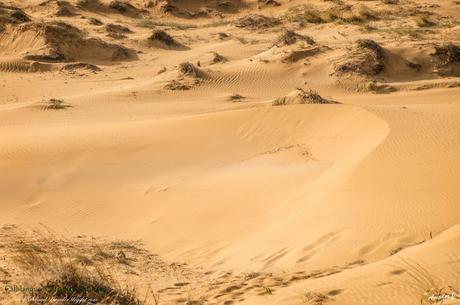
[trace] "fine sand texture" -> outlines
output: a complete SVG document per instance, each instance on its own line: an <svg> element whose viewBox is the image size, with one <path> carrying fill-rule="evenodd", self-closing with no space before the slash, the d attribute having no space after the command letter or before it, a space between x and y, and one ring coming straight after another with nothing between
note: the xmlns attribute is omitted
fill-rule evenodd
<svg viewBox="0 0 460 305"><path fill-rule="evenodd" d="M460 304L460 2L456 0L203 0L66 0L0 0L0 305L53 304L52 297L86 296L102 304L135 305L155 304L340 305L391 305L442 304ZM50 294L10 290L15 285L25 287L91 286L99 289ZM67 299L60 304L77 304Z"/></svg>

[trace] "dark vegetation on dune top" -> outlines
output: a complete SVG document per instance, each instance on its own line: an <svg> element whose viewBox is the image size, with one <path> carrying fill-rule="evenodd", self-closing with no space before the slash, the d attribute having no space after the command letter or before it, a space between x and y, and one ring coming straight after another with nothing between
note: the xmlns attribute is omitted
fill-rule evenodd
<svg viewBox="0 0 460 305"><path fill-rule="evenodd" d="M24 59L40 61L76 61L81 60L112 61L116 61L133 59L137 57L135 51L121 45L109 43L99 38L87 37L85 33L77 27L61 21L54 21L50 22L30 22L19 25L5 35L4 40L12 42L19 40L23 40L28 51L23 54Z"/></svg>
<svg viewBox="0 0 460 305"><path fill-rule="evenodd" d="M281 20L277 18L256 14L252 14L240 18L235 21L234 25L239 28L245 28L253 30L257 30L276 26L281 24Z"/></svg>
<svg viewBox="0 0 460 305"><path fill-rule="evenodd" d="M0 2L0 31L4 30L4 25L7 24L17 24L27 22L31 20L29 16L21 9L17 7L11 5L7 5Z"/></svg>
<svg viewBox="0 0 460 305"><path fill-rule="evenodd" d="M275 45L291 45L296 43L297 42L304 42L311 45L315 44L315 40L309 36L299 34L294 31L291 30L287 30L277 38L274 44Z"/></svg>
<svg viewBox="0 0 460 305"><path fill-rule="evenodd" d="M435 56L440 59L440 64L445 65L451 64L460 63L460 46L450 43L440 46L435 46L435 51L434 56Z"/></svg>
<svg viewBox="0 0 460 305"><path fill-rule="evenodd" d="M184 62L179 65L179 72L184 76L188 76L196 78L202 77L204 74L204 72L193 64L189 62Z"/></svg>
<svg viewBox="0 0 460 305"><path fill-rule="evenodd" d="M335 67L335 71L340 74L353 73L368 76L374 76L382 72L385 68L384 62L385 56L385 50L376 42L370 39L359 39L351 51L346 53L341 63Z"/></svg>
<svg viewBox="0 0 460 305"><path fill-rule="evenodd" d="M456 45L452 43L448 43L440 46L435 46L435 51L433 55L435 59L437 69L439 74L449 76L460 76L460 46Z"/></svg>
<svg viewBox="0 0 460 305"><path fill-rule="evenodd" d="M322 97L317 91L310 89L307 91L301 88L297 88L296 90L288 95L280 97L272 101L272 106L280 106L292 104L339 104L338 102Z"/></svg>
<svg viewBox="0 0 460 305"><path fill-rule="evenodd" d="M164 31L162 30L155 30L148 39L151 41L156 41L161 42L168 46L173 46L178 45L177 41L170 35Z"/></svg>

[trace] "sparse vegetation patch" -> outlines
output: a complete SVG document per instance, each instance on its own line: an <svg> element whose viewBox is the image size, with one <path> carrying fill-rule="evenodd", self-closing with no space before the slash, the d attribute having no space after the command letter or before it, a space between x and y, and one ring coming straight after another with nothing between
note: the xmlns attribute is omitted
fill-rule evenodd
<svg viewBox="0 0 460 305"><path fill-rule="evenodd" d="M336 65L335 70L337 74L352 73L359 74L365 76L373 76L378 74L383 71L385 67L384 63L385 55L384 49L379 44L372 40L368 39L359 39L356 43L354 48L344 56L340 62Z"/></svg>
<svg viewBox="0 0 460 305"><path fill-rule="evenodd" d="M51 98L53 99L50 99L46 102L45 103L43 107L44 110L58 110L65 109L73 106L70 105L65 103L65 101L61 99Z"/></svg>
<svg viewBox="0 0 460 305"><path fill-rule="evenodd" d="M309 36L305 35L301 35L291 30L287 30L277 38L274 44L275 45L291 45L296 43L297 42L303 42L311 45L315 44L315 40Z"/></svg>
<svg viewBox="0 0 460 305"><path fill-rule="evenodd" d="M319 95L317 91L310 89L307 91L298 87L296 90L292 92L285 96L277 98L278 99L273 100L272 105L275 106L279 106L291 104L337 104L339 103L333 100L327 99Z"/></svg>
<svg viewBox="0 0 460 305"><path fill-rule="evenodd" d="M171 81L163 87L165 88L163 89L175 91L178 90L190 90L191 88L191 86L175 80Z"/></svg>
<svg viewBox="0 0 460 305"><path fill-rule="evenodd" d="M456 76L460 76L460 46L452 43L448 43L443 45L435 46L435 51L432 55L434 59L436 68L438 73L442 75Z"/></svg>
<svg viewBox="0 0 460 305"><path fill-rule="evenodd" d="M158 43L163 44L170 47L175 46L179 46L179 43L170 35L166 32L161 30L156 30L149 36L148 41L152 43Z"/></svg>
<svg viewBox="0 0 460 305"><path fill-rule="evenodd" d="M184 62L179 65L179 71L181 75L186 76L197 78L202 77L204 74L204 72L198 68L193 64L189 62Z"/></svg>
<svg viewBox="0 0 460 305"><path fill-rule="evenodd" d="M252 14L253 15L248 15L240 18L235 21L234 24L236 27L249 29L254 30L272 27L276 26L281 24L281 22L278 18L265 16L264 15Z"/></svg>

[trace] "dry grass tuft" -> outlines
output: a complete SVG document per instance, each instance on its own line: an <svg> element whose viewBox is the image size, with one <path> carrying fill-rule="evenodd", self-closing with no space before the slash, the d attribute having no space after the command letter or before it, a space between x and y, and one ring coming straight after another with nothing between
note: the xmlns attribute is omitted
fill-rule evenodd
<svg viewBox="0 0 460 305"><path fill-rule="evenodd" d="M10 5L2 4L0 1L0 32L4 30L5 28L5 24L18 24L27 22L31 20L31 19L23 10L18 7L17 7Z"/></svg>
<svg viewBox="0 0 460 305"><path fill-rule="evenodd" d="M245 97L239 94L232 94L229 99L234 102L241 102L243 101Z"/></svg>
<svg viewBox="0 0 460 305"><path fill-rule="evenodd" d="M80 70L87 70L95 73L100 71L103 70L96 65L83 62L76 62L78 63L74 63L64 64L61 68L61 70L71 71Z"/></svg>
<svg viewBox="0 0 460 305"><path fill-rule="evenodd" d="M279 106L291 104L338 104L338 102L328 99L324 98L320 95L319 95L317 91L310 89L306 91L298 87L294 92L282 97L276 98L272 103L273 106Z"/></svg>
<svg viewBox="0 0 460 305"><path fill-rule="evenodd" d="M359 39L357 42L357 44L358 48L362 49L366 49L371 51L371 52L375 54L376 58L381 59L385 58L384 57L384 51L382 47L377 43L373 40L369 39Z"/></svg>
<svg viewBox="0 0 460 305"><path fill-rule="evenodd" d="M191 88L191 86L175 80L173 80L164 86L164 89L173 91L180 90L190 90Z"/></svg>
<svg viewBox="0 0 460 305"><path fill-rule="evenodd" d="M155 30L148 39L151 41L156 41L161 42L169 46L177 45L177 43L173 37L164 31L160 30Z"/></svg>
<svg viewBox="0 0 460 305"><path fill-rule="evenodd" d="M362 24L370 21L379 19L379 14L368 7L368 6L362 4L356 7L349 5L339 5L332 9L328 13L329 17L328 18L329 20L341 23L354 24Z"/></svg>
<svg viewBox="0 0 460 305"><path fill-rule="evenodd" d="M212 63L214 64L226 62L228 60L225 57L216 52L212 52L213 56Z"/></svg>
<svg viewBox="0 0 460 305"><path fill-rule="evenodd" d="M317 9L310 5L298 5L300 6L290 7L284 16L284 20L285 19L290 22L294 22L302 24L309 23L322 23L327 22L322 13Z"/></svg>
<svg viewBox="0 0 460 305"><path fill-rule="evenodd" d="M65 101L61 99L51 98L53 99L50 99L46 102L45 103L43 107L44 110L59 110L68 108L73 107L70 105L65 103Z"/></svg>
<svg viewBox="0 0 460 305"><path fill-rule="evenodd" d="M274 44L275 45L291 45L296 43L297 42L303 42L311 45L315 44L315 40L309 36L305 35L301 35L291 30L286 30L285 32L278 37Z"/></svg>
<svg viewBox="0 0 460 305"><path fill-rule="evenodd" d="M127 1L124 1L114 0L110 2L108 6L109 8L116 11L120 13L135 12L137 11L137 8L135 7Z"/></svg>
<svg viewBox="0 0 460 305"><path fill-rule="evenodd" d="M367 90L378 94L386 94L391 93L396 91L398 90L394 87L390 85L386 84L382 84L374 81L370 81L367 85Z"/></svg>
<svg viewBox="0 0 460 305"><path fill-rule="evenodd" d="M139 305L144 304L136 297L136 291L123 288L118 284L113 281L109 275L105 274L102 270L98 270L94 273L88 272L88 269L82 268L74 264L68 263L59 267L60 270L55 275L40 283L37 290L32 292L27 303L32 305L39 304L53 304L55 300L64 300L60 303L67 305L75 304L76 300L86 300L91 303L118 305Z"/></svg>
<svg viewBox="0 0 460 305"><path fill-rule="evenodd" d="M271 6L280 6L281 4L281 3L275 0L258 0L258 3L260 3L264 5Z"/></svg>
<svg viewBox="0 0 460 305"><path fill-rule="evenodd" d="M234 24L237 27L242 28L246 28L254 30L272 27L277 26L281 24L281 21L277 18L265 16L264 15L252 14L253 15L248 15L240 18L235 21Z"/></svg>
<svg viewBox="0 0 460 305"><path fill-rule="evenodd" d="M29 289L24 300L30 305L47 304L55 304L58 300L60 304L69 305L79 302L84 303L94 303L106 305L142 305L147 304L138 298L136 290L125 287L115 280L113 275L107 272L103 265L89 255L81 253L79 247L68 241L51 235L42 237L26 243L21 241L12 243L11 247L15 254L14 261L22 270L26 270L29 276L23 287L34 287ZM103 257L110 257L106 253Z"/></svg>
<svg viewBox="0 0 460 305"><path fill-rule="evenodd" d="M372 40L368 39L361 39L356 42L355 48L343 56L343 60L335 68L336 73L340 74L353 73L365 76L374 76L380 73L384 70L385 66L384 62L385 58L385 51L379 44Z"/></svg>
<svg viewBox="0 0 460 305"><path fill-rule="evenodd" d="M102 5L100 1L101 0L77 0L76 5L81 8L93 8L98 7Z"/></svg>
<svg viewBox="0 0 460 305"><path fill-rule="evenodd" d="M436 23L432 21L432 20L425 16L418 16L415 18L415 22L418 27L432 27L436 25Z"/></svg>
<svg viewBox="0 0 460 305"><path fill-rule="evenodd" d="M171 35L166 32L162 30L156 30L152 32L152 33L147 39L147 44L152 47L156 47L170 49L187 49L187 47L183 45L172 37Z"/></svg>
<svg viewBox="0 0 460 305"><path fill-rule="evenodd" d="M435 46L435 51L432 55L434 58L437 71L440 75L460 76L460 46L456 45L452 43L448 43L440 46Z"/></svg>
<svg viewBox="0 0 460 305"><path fill-rule="evenodd" d="M134 33L127 27L122 25L116 24L107 24L105 27L106 31L110 33L121 33L125 34L130 33Z"/></svg>
<svg viewBox="0 0 460 305"><path fill-rule="evenodd" d="M309 291L302 296L302 300L303 304L321 305L328 301L330 299L325 295L317 292L313 292Z"/></svg>
<svg viewBox="0 0 460 305"><path fill-rule="evenodd" d="M456 63L460 63L460 46L456 45L452 43L449 43L444 45L435 47L435 51L434 56L435 56L440 59L440 64L445 65Z"/></svg>
<svg viewBox="0 0 460 305"><path fill-rule="evenodd" d="M203 77L204 73L201 69L198 68L193 64L189 62L184 62L179 65L179 71L181 75L186 76L197 78Z"/></svg>
<svg viewBox="0 0 460 305"><path fill-rule="evenodd" d="M460 46L456 45L452 43L448 43L440 46L435 46L435 51L432 55L434 59L436 70L437 73L444 76L460 76Z"/></svg>

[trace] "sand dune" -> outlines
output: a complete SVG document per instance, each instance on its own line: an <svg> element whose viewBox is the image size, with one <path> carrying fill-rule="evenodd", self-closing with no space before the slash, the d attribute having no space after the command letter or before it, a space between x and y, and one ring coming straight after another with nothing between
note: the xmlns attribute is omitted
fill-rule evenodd
<svg viewBox="0 0 460 305"><path fill-rule="evenodd" d="M434 304L433 297L447 296L444 304L457 304L460 287L459 209L460 153L460 65L459 6L455 1L313 1L307 5L302 1L37 1L4 1L0 3L0 264L0 284L38 285L34 269L49 265L39 283L58 276L70 266L83 279L100 267L144 294L160 298L160 304L421 304ZM0 287L0 304L35 304L9 292ZM57 263L48 256L57 251L63 258ZM54 234L33 231L45 227ZM25 258L35 261L24 267Z"/></svg>

